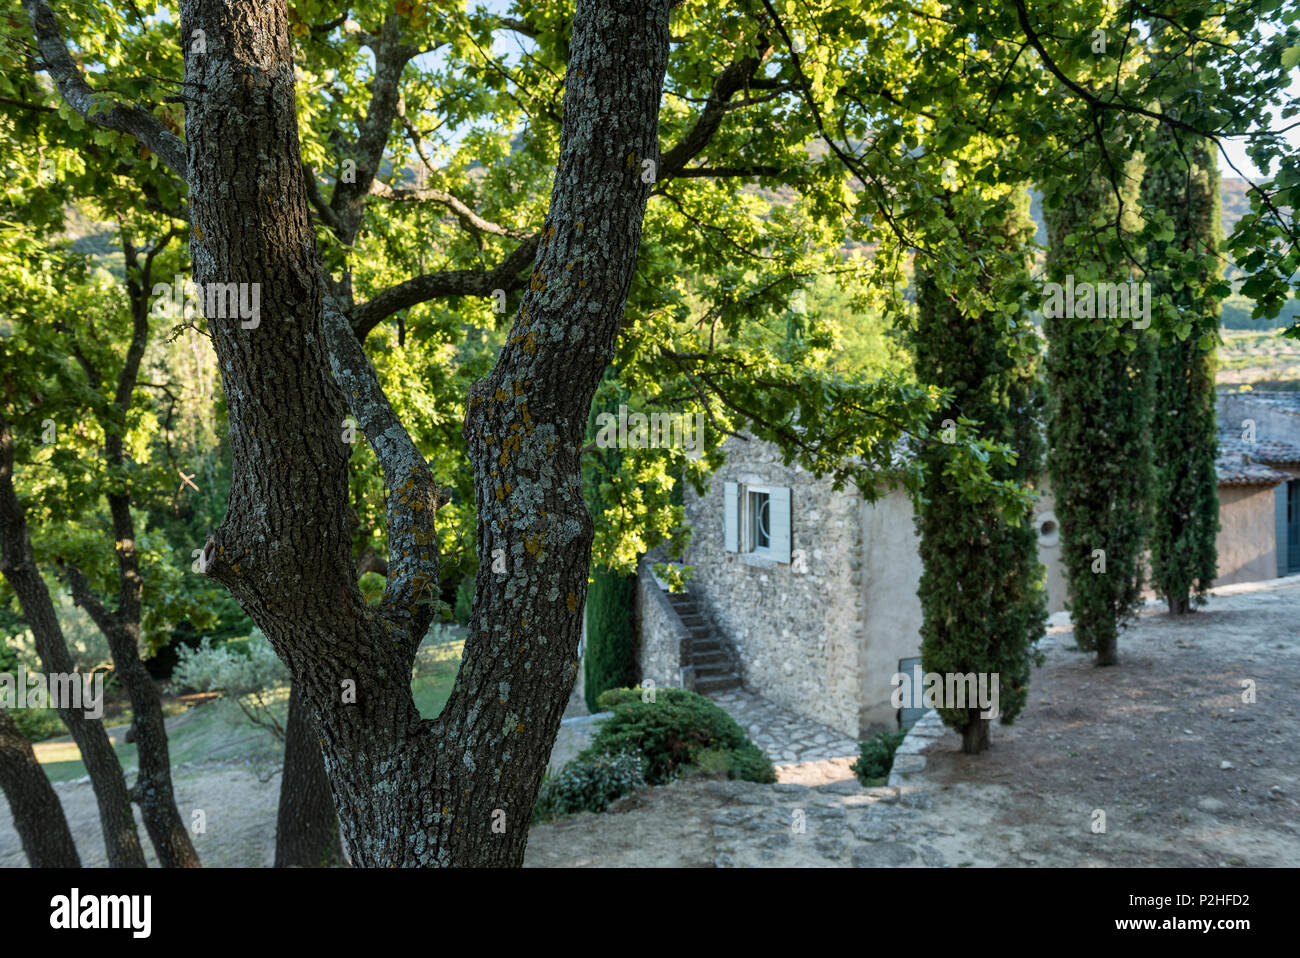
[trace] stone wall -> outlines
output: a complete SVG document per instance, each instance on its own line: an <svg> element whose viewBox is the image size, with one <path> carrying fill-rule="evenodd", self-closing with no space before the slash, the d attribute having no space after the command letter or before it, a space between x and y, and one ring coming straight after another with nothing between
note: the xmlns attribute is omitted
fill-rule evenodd
<svg viewBox="0 0 1300 958"><path fill-rule="evenodd" d="M1054 513L1055 499L1045 478L1039 489L1039 498L1034 507L1035 521L1039 536L1038 557L1046 570L1047 609L1050 614L1066 609L1067 589L1064 568L1060 558L1059 522Z"/></svg>
<svg viewBox="0 0 1300 958"><path fill-rule="evenodd" d="M684 650L689 652L689 635L653 574L650 560L643 559L638 565L637 612L640 632L637 656L641 683L651 679L659 688L670 687L693 688L693 671L682 667Z"/></svg>
<svg viewBox="0 0 1300 958"><path fill-rule="evenodd" d="M774 447L765 443L732 439L727 442L728 461L714 476L703 498L687 488L684 502L693 537L684 561L696 571L688 588L721 635L737 653L744 687L804 716L856 738L860 732L863 613L860 497L851 488L836 493L829 479L816 480L804 469L782 465ZM791 564L725 550L723 490L726 482L790 487Z"/></svg>

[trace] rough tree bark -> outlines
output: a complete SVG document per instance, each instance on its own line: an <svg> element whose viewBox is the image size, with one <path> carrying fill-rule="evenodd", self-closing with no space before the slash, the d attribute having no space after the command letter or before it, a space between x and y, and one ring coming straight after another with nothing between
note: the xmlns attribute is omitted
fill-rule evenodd
<svg viewBox="0 0 1300 958"><path fill-rule="evenodd" d="M181 35L203 30L206 52L186 48L188 168L195 282L261 283L261 318L255 329L231 321L211 323L228 401L234 464L227 516L204 550L209 573L227 586L266 633L314 713L346 842L356 864L366 866L519 865L532 805L574 678L592 529L581 493L578 452L592 394L612 354L635 263L644 211L653 179L643 161L656 161L658 108L668 48L668 0L578 3L567 82L561 156L532 280L494 372L472 390L465 431L476 473L481 550L506 549L509 574L480 578L463 662L450 700L437 720L421 720L410 694L409 675L416 647L432 616L437 561L432 516L438 497L427 468L387 404L345 318L331 301L318 269L297 140L292 58L285 4L189 0L182 4ZM368 608L357 589L350 551L343 418L351 411L381 460L389 490L390 579L380 607Z"/></svg>
<svg viewBox="0 0 1300 958"><path fill-rule="evenodd" d="M325 867L342 863L343 859L338 822L316 730L312 724L308 705L300 694L291 691L285 734L285 754L278 808L274 867Z"/></svg>
<svg viewBox="0 0 1300 958"><path fill-rule="evenodd" d="M9 803L15 827L31 867L80 867L80 859L58 796L36 758L32 747L4 708L0 706L0 787Z"/></svg>
<svg viewBox="0 0 1300 958"><path fill-rule="evenodd" d="M68 649L49 592L36 564L24 512L13 485L14 441L10 421L0 412L0 551L0 570L17 594L23 615L34 636L36 647L46 673L75 674L76 668ZM110 867L144 867L146 863L139 839L123 772L101 721L86 718L81 710L60 708L60 714L79 749L96 796Z"/></svg>
<svg viewBox="0 0 1300 958"><path fill-rule="evenodd" d="M126 690L131 704L139 773L130 797L140 805L143 821L162 867L199 867L199 859L175 801L167 736L159 691L139 655L144 580L140 572L129 486L121 476L127 464L123 445L126 420L149 335L149 301L153 258L173 238L170 232L160 242L147 250L143 263L129 238L123 233L123 248L127 269L127 289L132 321L132 336L115 387L114 398L100 420L105 435L103 449L107 469L118 478L110 484L105 496L109 507L118 569L119 593L116 609L109 609L76 566L63 566L63 575L77 604L85 609L107 640L118 679ZM103 382L99 371L73 346L93 389Z"/></svg>

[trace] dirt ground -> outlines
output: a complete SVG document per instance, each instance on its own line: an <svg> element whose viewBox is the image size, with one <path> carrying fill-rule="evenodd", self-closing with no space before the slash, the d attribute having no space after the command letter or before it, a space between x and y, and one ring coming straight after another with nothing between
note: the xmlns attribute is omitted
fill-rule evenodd
<svg viewBox="0 0 1300 958"><path fill-rule="evenodd" d="M990 751L983 756L962 756L955 734L928 748L924 780L937 786L936 807L954 801L986 814L985 834L1009 840L1011 858L1024 864L1204 866L1208 865L1293 866L1300 864L1300 715L1300 584L1215 596L1204 610L1180 619L1150 610L1121 640L1118 667L1093 667L1090 656L1074 650L1069 626L1055 630L1061 640L1048 644L1046 666L1034 671L1028 705L1014 727L994 726ZM1105 834L1092 831L1097 811L1105 812ZM1242 702L1246 680L1254 683L1254 703ZM972 859L986 857L972 844Z"/></svg>
<svg viewBox="0 0 1300 958"><path fill-rule="evenodd" d="M1100 670L1073 648L1068 626L1054 628L1043 667L1034 670L1028 707L1014 726L994 726L991 749L982 756L961 756L958 737L950 732L924 752L929 764L897 801L856 787L837 764L782 771L782 785L762 786L691 779L629 795L603 814L583 814L532 829L525 865L532 867L711 867L724 847L736 865L887 864L911 842L930 864L994 866L1058 865L1079 867L1140 865L1271 866L1300 865L1300 581L1259 588L1235 587L1181 622L1153 610L1120 639L1121 665ZM205 866L270 866L280 777L273 768L233 761L178 768L175 775L182 814L204 809L208 830L195 839ZM103 846L90 785L71 781L56 785L86 865L104 865ZM859 842L772 842L794 809L808 808L812 836L823 820ZM5 804L0 802L0 867L26 865ZM582 746L589 727L568 726L555 754L567 756ZM1255 703L1242 702L1242 680L1254 681ZM1098 810L1105 813L1105 833L1093 832Z"/></svg>

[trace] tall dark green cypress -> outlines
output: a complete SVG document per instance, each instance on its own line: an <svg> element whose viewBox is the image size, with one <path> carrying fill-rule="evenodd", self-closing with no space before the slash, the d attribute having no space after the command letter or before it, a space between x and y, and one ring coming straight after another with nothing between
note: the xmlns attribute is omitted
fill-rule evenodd
<svg viewBox="0 0 1300 958"><path fill-rule="evenodd" d="M1173 236L1148 245L1147 264L1153 299L1165 293L1172 299L1178 336L1166 334L1156 352L1156 398L1153 427L1155 481L1153 485L1150 553L1152 582L1173 615L1184 614L1205 601L1204 595L1217 574L1216 537L1219 527L1216 471L1217 435L1213 362L1220 317L1220 301L1207 290L1222 274L1218 256L1219 222L1219 175L1214 150L1208 141L1177 131L1162 122L1153 133L1142 188L1142 204L1148 211L1161 210L1173 217Z"/></svg>
<svg viewBox="0 0 1300 958"><path fill-rule="evenodd" d="M991 501L971 502L944 471L955 448L938 440L923 446L923 497L916 512L923 571L918 592L922 607L922 663L925 671L943 674L972 672L998 675L1001 722L1010 725L1026 701L1034 644L1043 632L1047 613L1032 513L1027 509L1019 525L1011 525ZM993 478L1034 486L1042 468L1043 444L1040 429L1042 390L1037 374L1038 341L1023 307L1010 316L964 314L936 277L917 264L917 318L912 338L919 381L951 390L952 402L934 414L930 432L938 438L946 421L965 417L979 422L978 436L1011 446L1019 454L1015 463L991 464ZM1024 264L1021 286L1028 289L1027 245L1033 232L1025 197L1010 213L965 240L972 252L999 249L1018 255ZM980 718L980 708L939 709L945 722L963 734L963 752L978 753L989 747L989 719Z"/></svg>
<svg viewBox="0 0 1300 958"><path fill-rule="evenodd" d="M587 635L584 656L584 696L587 707L593 713L599 710L596 698L607 689L634 686L637 680L635 605L638 577L608 570L593 562L586 608ZM601 492L602 478L617 472L624 452L616 448L592 450L584 478L588 508L598 524L609 504ZM593 403L588 433L594 436L596 415L600 410L617 414L619 402L626 402L626 392L620 389L604 408ZM617 374L612 365L606 373L606 381L615 380Z"/></svg>
<svg viewBox="0 0 1300 958"><path fill-rule="evenodd" d="M1130 320L1117 337L1115 317L1095 315L1110 312L1110 300L1097 296L1091 318L1074 317L1044 298L1044 328L1048 341L1046 363L1049 397L1047 468L1060 535L1060 555L1076 642L1080 649L1095 652L1098 666L1116 663L1119 629L1140 610L1151 473L1154 329L1134 329ZM1087 283L1095 292L1097 283L1124 284L1123 314L1141 323L1128 292L1129 270L1112 244L1122 195L1126 211L1134 209L1136 178L1130 164L1123 164L1112 146L1115 167L1096 154L1075 156L1079 173L1045 182L1043 210L1048 232L1047 280L1074 290Z"/></svg>

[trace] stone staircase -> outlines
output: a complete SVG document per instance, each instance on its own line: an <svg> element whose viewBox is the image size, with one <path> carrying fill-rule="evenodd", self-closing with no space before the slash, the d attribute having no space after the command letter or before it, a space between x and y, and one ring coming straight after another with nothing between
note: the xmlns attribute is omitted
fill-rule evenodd
<svg viewBox="0 0 1300 958"><path fill-rule="evenodd" d="M689 593L666 593L669 601L690 636L689 665L694 671L694 691L704 695L741 688L741 680L720 638L702 614L696 601Z"/></svg>

